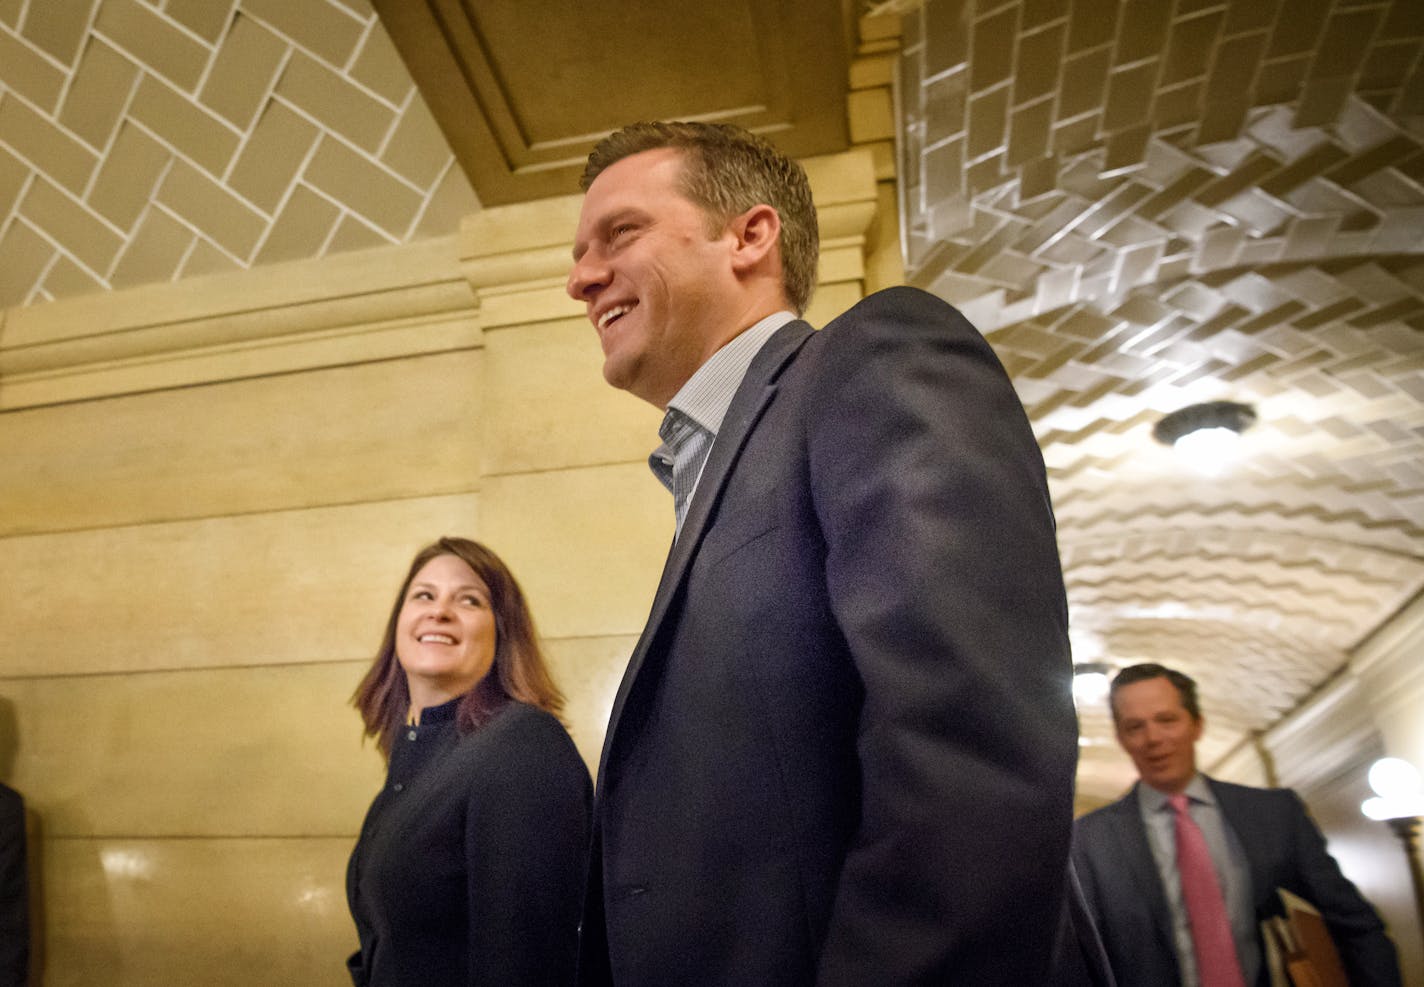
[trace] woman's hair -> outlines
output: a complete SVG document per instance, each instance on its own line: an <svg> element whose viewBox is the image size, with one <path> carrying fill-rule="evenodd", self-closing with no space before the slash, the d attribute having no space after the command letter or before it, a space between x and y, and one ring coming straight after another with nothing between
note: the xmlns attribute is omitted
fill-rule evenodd
<svg viewBox="0 0 1424 987"><path fill-rule="evenodd" d="M462 734L476 730L509 700L516 700L558 715L564 702L547 669L538 643L533 619L517 581L501 560L485 546L465 538L445 537L417 552L402 583L386 625L383 640L371 666L351 699L362 716L366 735L374 737L383 756L389 757L395 736L407 716L410 700L407 680L396 656L397 624L409 587L418 572L434 558L449 554L465 562L487 586L496 629L496 645L492 668L476 686L462 697L457 708L457 727Z"/></svg>

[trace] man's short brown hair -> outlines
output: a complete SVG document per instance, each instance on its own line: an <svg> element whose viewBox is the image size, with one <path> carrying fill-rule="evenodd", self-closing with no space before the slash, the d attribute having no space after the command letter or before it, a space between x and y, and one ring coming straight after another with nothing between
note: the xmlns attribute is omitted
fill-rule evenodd
<svg viewBox="0 0 1424 987"><path fill-rule="evenodd" d="M671 147L684 153L679 190L708 215L710 235L720 233L729 219L761 203L775 208L781 220L780 247L785 297L799 315L803 313L815 286L819 245L817 217L806 174L799 164L778 152L769 142L741 128L729 125L697 122L634 123L603 138L589 156L579 186L586 192L601 172L618 161L645 151Z"/></svg>
<svg viewBox="0 0 1424 987"><path fill-rule="evenodd" d="M1183 706L1194 721L1201 721L1201 713L1198 699L1196 682L1186 674L1156 663L1140 663L1125 668L1118 673L1110 685L1109 702L1115 724L1118 718L1115 702L1115 698L1119 690L1128 685L1157 678L1165 678L1178 692Z"/></svg>

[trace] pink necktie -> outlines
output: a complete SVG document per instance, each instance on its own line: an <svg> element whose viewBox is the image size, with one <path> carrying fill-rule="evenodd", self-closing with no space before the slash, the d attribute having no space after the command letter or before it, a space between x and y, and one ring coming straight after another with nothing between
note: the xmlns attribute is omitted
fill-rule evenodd
<svg viewBox="0 0 1424 987"><path fill-rule="evenodd" d="M1182 792L1168 797L1175 816L1177 862L1182 892L1190 926L1201 987L1245 987L1224 899L1204 836L1189 813L1187 796Z"/></svg>

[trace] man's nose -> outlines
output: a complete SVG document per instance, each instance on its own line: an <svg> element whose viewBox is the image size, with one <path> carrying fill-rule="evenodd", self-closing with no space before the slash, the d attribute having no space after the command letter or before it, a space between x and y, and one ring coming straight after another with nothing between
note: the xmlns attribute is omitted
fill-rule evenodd
<svg viewBox="0 0 1424 987"><path fill-rule="evenodd" d="M607 282L607 275L605 266L597 262L590 251L574 263L566 283L566 290L570 297L577 301L584 302L590 301Z"/></svg>

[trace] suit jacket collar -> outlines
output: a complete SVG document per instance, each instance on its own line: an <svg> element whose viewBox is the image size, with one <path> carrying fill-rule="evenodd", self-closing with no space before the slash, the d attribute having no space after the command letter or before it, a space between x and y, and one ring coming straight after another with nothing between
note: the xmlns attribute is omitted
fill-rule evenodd
<svg viewBox="0 0 1424 987"><path fill-rule="evenodd" d="M752 428L776 392L779 374L814 332L808 324L798 319L777 330L757 354L738 388L710 450L680 532L670 551L646 626L632 654L614 700L600 760L598 786L601 791L614 737L630 689L660 632L672 602L681 587L714 506L720 498L732 468Z"/></svg>

